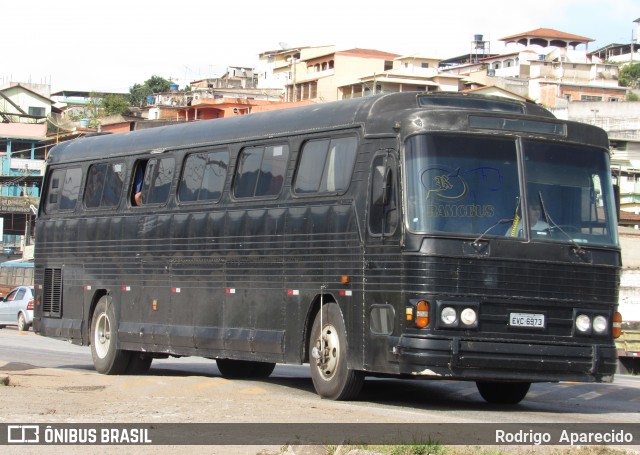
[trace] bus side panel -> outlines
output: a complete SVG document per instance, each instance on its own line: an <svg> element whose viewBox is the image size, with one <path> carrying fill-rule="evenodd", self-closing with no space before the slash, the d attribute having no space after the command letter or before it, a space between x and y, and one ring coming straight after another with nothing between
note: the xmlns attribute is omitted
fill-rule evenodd
<svg viewBox="0 0 640 455"><path fill-rule="evenodd" d="M247 307L251 314L254 331L252 335L252 350L258 353L275 354L279 356L279 361L283 362L285 320L286 314L283 310L285 295L283 288L283 261L282 234L286 210L279 208L250 210L247 215L247 221L244 237L244 244L249 246L250 257L244 272L249 274L251 278L250 288L251 294L247 302Z"/></svg>
<svg viewBox="0 0 640 455"><path fill-rule="evenodd" d="M350 350L348 359L352 367L357 367L361 364L362 340L361 296L359 292L362 263L362 247L358 230L355 208L352 204L338 205L332 204L290 208L287 217L284 246L285 251L284 288L287 293L285 306L287 319L286 346L290 348L287 358L292 360L292 355L301 356L306 348L303 328L310 313L310 307L314 302L318 302L321 294L325 295L324 303L333 298L340 306L347 326ZM349 278L349 283L341 283L343 276Z"/></svg>
<svg viewBox="0 0 640 455"><path fill-rule="evenodd" d="M176 214L173 219L173 229L175 253L171 261L171 276L173 323L178 329L172 345L206 350L208 352L219 352L223 351L222 334L222 310L225 293L224 265L220 253L225 246L222 240L225 218L223 212Z"/></svg>

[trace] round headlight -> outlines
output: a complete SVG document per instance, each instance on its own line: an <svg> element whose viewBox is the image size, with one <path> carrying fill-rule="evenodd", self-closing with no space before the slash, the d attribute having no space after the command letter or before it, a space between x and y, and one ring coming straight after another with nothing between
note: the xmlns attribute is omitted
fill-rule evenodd
<svg viewBox="0 0 640 455"><path fill-rule="evenodd" d="M461 313L461 322L465 325L473 325L475 324L477 319L477 315L475 311L471 308L465 308Z"/></svg>
<svg viewBox="0 0 640 455"><path fill-rule="evenodd" d="M603 316L600 315L593 318L593 330L595 333L602 334L606 332L607 331L608 323L607 319Z"/></svg>
<svg viewBox="0 0 640 455"><path fill-rule="evenodd" d="M581 332L586 332L590 329L591 325L591 321L588 315L583 314L576 316L575 326L576 324L576 329Z"/></svg>
<svg viewBox="0 0 640 455"><path fill-rule="evenodd" d="M452 307L446 307L442 309L440 316L442 322L446 325L451 325L455 323L457 319L457 314L454 308Z"/></svg>

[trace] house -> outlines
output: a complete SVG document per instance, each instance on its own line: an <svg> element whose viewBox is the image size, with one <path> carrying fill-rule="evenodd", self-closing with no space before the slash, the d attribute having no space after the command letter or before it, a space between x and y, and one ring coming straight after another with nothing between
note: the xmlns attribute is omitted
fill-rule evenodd
<svg viewBox="0 0 640 455"><path fill-rule="evenodd" d="M61 90L51 94L51 98L54 103L54 106L62 111L65 118L71 121L79 121L80 119L96 117L97 113L96 110L99 104L106 95L111 95L127 97L129 93L115 92L93 92L73 90Z"/></svg>
<svg viewBox="0 0 640 455"><path fill-rule="evenodd" d="M591 53L594 58L597 57L604 61L618 63L623 65L632 62L640 62L640 43L639 39L640 35L640 18L633 21L637 26L637 30L635 34L636 38L634 42L622 44L618 43L613 43L603 47Z"/></svg>
<svg viewBox="0 0 640 455"><path fill-rule="evenodd" d="M332 101L350 97L350 86L361 76L382 73L393 68L393 60L400 55L376 50L358 48L342 51L332 51L325 53L315 53L311 55L300 52L300 60L295 59L295 55L289 58L291 80L287 82L285 100L290 101L299 101L310 100L320 102Z"/></svg>
<svg viewBox="0 0 640 455"><path fill-rule="evenodd" d="M21 242L26 233L33 227L34 215L31 207L38 205L47 147L47 119L52 111L52 100L28 84L11 83L0 90L0 214L3 229L1 234L3 245L22 246Z"/></svg>
<svg viewBox="0 0 640 455"><path fill-rule="evenodd" d="M438 69L441 60L432 57L417 55L395 57L392 62L391 68L381 72L369 73L355 78L338 88L340 99L346 99L380 93L391 92L416 91L459 91L463 86L464 78L458 75L441 73Z"/></svg>
<svg viewBox="0 0 640 455"><path fill-rule="evenodd" d="M464 75L482 85L494 85L534 100L551 109L566 108L566 104L571 101L589 101L593 100L622 101L626 94L626 90L619 87L617 81L618 67L602 61L587 52L588 44L594 39L547 28L537 29L501 38L510 51L502 54L492 55L479 59L477 63L467 64L464 72L454 66L442 70L446 73ZM585 50L577 50L581 46L585 46Z"/></svg>
<svg viewBox="0 0 640 455"><path fill-rule="evenodd" d="M331 45L319 46L312 47L310 46L296 47L292 48L285 45L285 43L281 43L282 49L267 51L259 54L258 79L258 88L281 88L284 93L286 86L294 80L297 73L303 71L304 65L300 63L318 56L326 55L335 52L335 46Z"/></svg>

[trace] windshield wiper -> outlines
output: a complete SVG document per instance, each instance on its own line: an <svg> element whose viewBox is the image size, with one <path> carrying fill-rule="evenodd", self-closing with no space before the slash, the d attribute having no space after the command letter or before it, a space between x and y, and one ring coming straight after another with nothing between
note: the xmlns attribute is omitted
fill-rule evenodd
<svg viewBox="0 0 640 455"><path fill-rule="evenodd" d="M483 237L496 227L500 225L508 223L512 223L515 219L516 218L512 218L508 219L501 219L499 220L488 228L470 244L475 248L479 247L482 245L478 242L483 239Z"/></svg>
<svg viewBox="0 0 640 455"><path fill-rule="evenodd" d="M486 235L497 226L508 223L514 223L514 221L516 225L518 220L519 222L518 212L520 205L520 197L516 197L516 205L514 213L514 217L508 219L504 218L499 220L488 228L471 243L471 247L472 245L476 251L479 251L482 245L479 243L483 238Z"/></svg>

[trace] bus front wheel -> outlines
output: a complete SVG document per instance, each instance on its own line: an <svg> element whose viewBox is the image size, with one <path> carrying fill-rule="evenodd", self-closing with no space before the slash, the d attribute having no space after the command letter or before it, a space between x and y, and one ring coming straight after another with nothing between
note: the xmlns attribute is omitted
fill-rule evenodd
<svg viewBox="0 0 640 455"><path fill-rule="evenodd" d="M312 327L309 347L310 359L310 367L313 384L316 391L321 397L336 400L347 400L355 398L359 393L364 383L364 372L348 368L347 360L347 341L344 321L339 306L335 303L327 303L316 316Z"/></svg>
<svg viewBox="0 0 640 455"><path fill-rule="evenodd" d="M529 382L475 382L480 395L489 403L496 404L516 404L523 400L528 393L531 383Z"/></svg>
<svg viewBox="0 0 640 455"><path fill-rule="evenodd" d="M130 360L131 352L117 349L117 326L114 308L110 298L104 295L97 304L93 315L91 327L91 351L95 369L102 374L121 374L125 373Z"/></svg>

